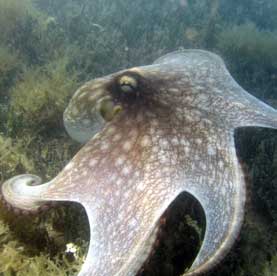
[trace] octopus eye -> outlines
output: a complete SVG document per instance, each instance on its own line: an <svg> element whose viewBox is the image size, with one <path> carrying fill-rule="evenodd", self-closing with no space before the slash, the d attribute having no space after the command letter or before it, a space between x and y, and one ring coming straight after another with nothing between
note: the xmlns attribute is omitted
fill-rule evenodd
<svg viewBox="0 0 277 276"><path fill-rule="evenodd" d="M122 76L119 80L119 84L120 88L123 93L132 93L136 91L138 86L138 82L137 81L134 77L125 75L126 76Z"/></svg>
<svg viewBox="0 0 277 276"><path fill-rule="evenodd" d="M112 120L115 116L117 114L122 110L122 107L119 105L115 105L111 97L107 96L102 98L97 102L97 108L99 112L103 119L107 122Z"/></svg>

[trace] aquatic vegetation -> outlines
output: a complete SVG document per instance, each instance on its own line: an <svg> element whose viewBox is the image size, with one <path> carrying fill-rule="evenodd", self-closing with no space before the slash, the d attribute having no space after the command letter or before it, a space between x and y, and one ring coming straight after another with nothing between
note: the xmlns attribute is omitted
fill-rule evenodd
<svg viewBox="0 0 277 276"><path fill-rule="evenodd" d="M277 138L276 134L273 132L269 132L269 135L262 140L257 149L257 155L255 156L254 163L252 168L253 172L253 177L255 180L253 184L256 191L256 196L255 201L260 207L265 218L266 216L277 232L277 200L276 202L277 188L276 182L277 176L277 148L276 144Z"/></svg>
<svg viewBox="0 0 277 276"><path fill-rule="evenodd" d="M247 67L250 63L257 66L253 69L257 69L258 64L263 67L263 66L272 67L276 67L277 65L276 57L277 57L276 49L277 41L276 33L274 32L258 30L255 25L250 23L244 25L232 26L228 29L219 34L218 39L218 47L225 53L228 60L233 60L234 55L240 53L236 62L241 63Z"/></svg>
<svg viewBox="0 0 277 276"><path fill-rule="evenodd" d="M28 0L10 0L8 1L4 0L0 0L0 20L1 32L0 36L1 42L6 41L12 42L10 41L15 38L13 37L15 36L11 36L11 34L17 35L16 33L19 24L20 25L24 25L28 19L28 15L33 14L35 14L35 9L33 8L32 1Z"/></svg>
<svg viewBox="0 0 277 276"><path fill-rule="evenodd" d="M263 271L261 274L261 275L266 276L273 276L277 274L277 254L272 258L273 259L265 263Z"/></svg>
<svg viewBox="0 0 277 276"><path fill-rule="evenodd" d="M21 171L34 172L34 165L32 161L28 158L24 149L24 144L19 141L14 142L11 138L7 138L0 135L0 183L9 176L13 175L14 171Z"/></svg>
<svg viewBox="0 0 277 276"><path fill-rule="evenodd" d="M76 74L73 72L69 73L67 70L67 59L62 58L52 62L43 67L39 67L27 70L11 91L10 107L8 124L10 130L18 132L23 129L32 129L37 133L46 129L62 127L62 115L69 97L77 84Z"/></svg>
<svg viewBox="0 0 277 276"><path fill-rule="evenodd" d="M275 158L276 154L275 146L277 141L275 132L271 130L255 129L240 129L236 136L236 140L238 148L238 152L242 161L247 164L248 180L248 185L247 189L248 195L248 202L246 208L246 216L241 235L234 249L226 260L212 276L221 275L225 274L234 276L241 275L263 275L264 267L269 266L271 270L275 267L272 261L276 255L277 242L276 229L276 208L275 204L277 195L275 178L276 170L275 171L276 162ZM273 272L270 276L276 275Z"/></svg>
<svg viewBox="0 0 277 276"><path fill-rule="evenodd" d="M276 16L277 10L277 2L274 0L242 0L244 1L236 0L231 1L227 0L220 0L220 15L224 18L224 22L230 25L239 25L246 24L252 22L260 28L270 30L268 31L276 30L277 24L277 20Z"/></svg>
<svg viewBox="0 0 277 276"><path fill-rule="evenodd" d="M251 88L252 93L264 99L272 99L277 92L277 50L276 52L277 44L277 32L274 32L258 30L254 24L246 24L244 25L232 26L226 30L225 28L217 37L217 48L227 60L231 70L243 86L249 89Z"/></svg>
<svg viewBox="0 0 277 276"><path fill-rule="evenodd" d="M7 93L8 88L11 84L14 79L16 72L19 70L21 63L18 55L10 50L10 49L3 45L1 45L0 48L0 96L3 97L8 95L8 91Z"/></svg>
<svg viewBox="0 0 277 276"><path fill-rule="evenodd" d="M1 42L8 46L15 51L20 54L20 59L24 62L26 66L41 65L49 63L49 60L56 58L56 56L64 56L64 46L66 43L63 31L55 22L54 18L38 10L34 4L34 1L30 0L14 0L8 1L4 0L0 0L0 21L1 31L0 38Z"/></svg>
<svg viewBox="0 0 277 276"><path fill-rule="evenodd" d="M24 276L27 275L63 276L68 275L75 275L83 262L83 258L85 251L82 249L87 247L76 235L83 236L79 231L75 236L67 234L62 227L61 221L69 222L69 217L76 222L80 219L80 212L74 216L74 207L66 211L64 207L59 208L51 211L45 216L41 216L41 218L29 217L17 217L6 211L0 204L0 274L6 276L15 274ZM67 220L65 217L65 212L67 212Z"/></svg>
<svg viewBox="0 0 277 276"><path fill-rule="evenodd" d="M15 0L8 1L4 0L0 0L0 24L1 28L0 41L8 46L14 50L20 51L20 58L30 64L32 62L39 60L39 54L40 48L38 43L40 39L41 33L41 21L43 21L43 15L36 9L34 7L31 0L21 0L23 1ZM28 39L25 37L28 36Z"/></svg>

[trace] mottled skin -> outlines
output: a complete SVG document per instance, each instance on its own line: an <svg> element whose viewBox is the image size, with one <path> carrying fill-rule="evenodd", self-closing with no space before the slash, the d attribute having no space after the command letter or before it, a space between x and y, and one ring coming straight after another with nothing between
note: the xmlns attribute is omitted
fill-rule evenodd
<svg viewBox="0 0 277 276"><path fill-rule="evenodd" d="M192 194L202 205L206 216L206 232L202 246L192 266L186 275L197 275L209 270L224 257L238 235L243 217L245 197L245 186L243 174L237 158L234 142L234 129L246 126L277 127L277 115L276 111L244 91L233 79L228 72L222 60L216 55L202 50L188 50L169 54L159 59L152 65L129 69L89 82L76 92L65 113L64 118L66 128L71 135L82 142L88 140L95 131L100 132L90 139L57 177L48 183L37 186L27 186L27 180L33 180L34 176L26 175L13 178L3 184L2 192L6 200L15 207L27 210L35 209L46 201L73 201L81 203L85 208L88 215L91 233L89 250L86 261L79 275L85 276L98 276L115 275L120 276L135 275L149 255L154 242L159 225L159 219L173 200L181 193L185 191ZM111 98L112 106L122 106L122 111L106 124L98 116L95 102L103 96Z"/></svg>

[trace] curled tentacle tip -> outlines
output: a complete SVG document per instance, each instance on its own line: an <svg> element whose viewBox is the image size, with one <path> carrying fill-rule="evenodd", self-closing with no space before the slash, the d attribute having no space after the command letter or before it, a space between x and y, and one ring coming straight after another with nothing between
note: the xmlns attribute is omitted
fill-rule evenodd
<svg viewBox="0 0 277 276"><path fill-rule="evenodd" d="M22 174L24 175L19 175L11 178L4 182L1 186L1 198L4 204L8 210L13 210L17 214L30 214L45 210L47 207L43 200L39 200L40 195L45 189L45 184L41 186L41 178L37 176L29 174Z"/></svg>

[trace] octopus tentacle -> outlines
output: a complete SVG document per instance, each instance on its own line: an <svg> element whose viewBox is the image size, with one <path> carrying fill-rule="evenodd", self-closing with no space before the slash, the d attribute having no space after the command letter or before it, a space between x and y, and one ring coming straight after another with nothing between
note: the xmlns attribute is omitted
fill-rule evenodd
<svg viewBox="0 0 277 276"><path fill-rule="evenodd" d="M15 208L18 208L27 211L33 211L38 210L41 206L45 204L43 198L40 199L40 195L46 190L50 183L42 184L41 186L41 178L37 176L28 174L23 175L19 175L12 178L3 183L1 187L2 194L6 202Z"/></svg>
<svg viewBox="0 0 277 276"><path fill-rule="evenodd" d="M53 199L44 195L47 190L53 181L42 184L41 178L35 175L28 174L24 174L13 177L5 182L1 185L1 197L4 204L8 209L12 209L15 213L26 214L36 214L42 211L47 210L53 206L54 206Z"/></svg>
<svg viewBox="0 0 277 276"><path fill-rule="evenodd" d="M202 206L205 211L206 221L206 229L204 239L202 245L198 254L190 269L186 275L196 275L205 273L215 266L226 256L236 239L240 230L243 220L244 208L246 197L245 179L240 165L236 155L233 138L230 134L229 143L227 143L229 137L225 137L229 154L223 158L218 158L219 168L214 167L211 174L207 173L208 177L199 185L202 180L198 180L197 185L190 185L187 191L194 195ZM216 189L211 186L216 182Z"/></svg>
<svg viewBox="0 0 277 276"><path fill-rule="evenodd" d="M71 173L67 172L68 168L72 166L70 162L59 175L49 182L43 183L40 177L35 175L27 174L19 175L11 178L4 182L1 186L1 192L3 201L9 208L13 210L17 213L21 210L25 214L35 214L47 210L51 207L55 206L56 203L62 201L71 201L78 202L77 198L72 195L72 191L66 188L71 186ZM65 185L63 189L57 189L57 186L61 180L62 179Z"/></svg>

